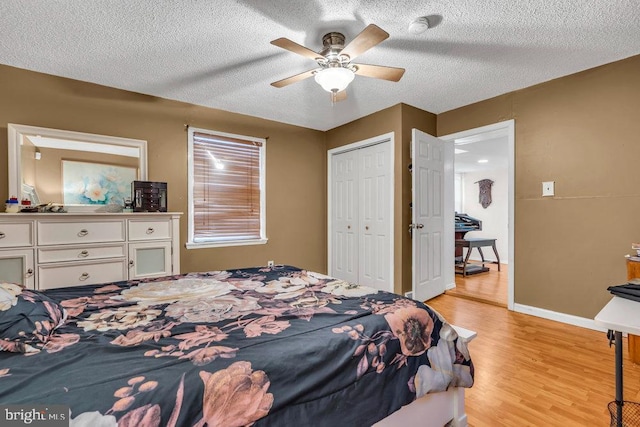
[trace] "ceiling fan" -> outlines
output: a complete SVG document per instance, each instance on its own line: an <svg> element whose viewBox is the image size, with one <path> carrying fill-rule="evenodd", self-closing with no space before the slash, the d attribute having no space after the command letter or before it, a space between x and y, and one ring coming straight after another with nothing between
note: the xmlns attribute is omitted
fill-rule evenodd
<svg viewBox="0 0 640 427"><path fill-rule="evenodd" d="M316 61L319 67L272 83L273 87L280 88L292 84L313 76L318 84L331 94L332 102L346 99L346 88L357 75L398 82L406 70L402 68L352 63L352 60L389 37L389 34L374 24L370 24L351 41L345 47L345 36L338 32L331 32L324 35L322 39L324 49L319 53L298 44L286 38L281 38L271 41L271 44Z"/></svg>

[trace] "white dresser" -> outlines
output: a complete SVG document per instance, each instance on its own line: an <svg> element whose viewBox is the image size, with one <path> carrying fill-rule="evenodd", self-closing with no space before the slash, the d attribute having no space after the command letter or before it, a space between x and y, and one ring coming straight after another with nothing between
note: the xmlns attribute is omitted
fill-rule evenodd
<svg viewBox="0 0 640 427"><path fill-rule="evenodd" d="M45 289L102 283L179 274L179 227L180 213L20 213L14 214L0 213L0 280L21 284L33 289Z"/></svg>

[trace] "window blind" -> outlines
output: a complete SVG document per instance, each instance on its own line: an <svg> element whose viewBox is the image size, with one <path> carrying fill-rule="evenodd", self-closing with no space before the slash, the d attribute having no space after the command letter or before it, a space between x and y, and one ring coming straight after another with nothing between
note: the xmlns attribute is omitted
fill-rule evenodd
<svg viewBox="0 0 640 427"><path fill-rule="evenodd" d="M261 239L261 202L260 173L262 149L262 143L258 142L202 133L193 132L193 204L194 242L235 241Z"/></svg>

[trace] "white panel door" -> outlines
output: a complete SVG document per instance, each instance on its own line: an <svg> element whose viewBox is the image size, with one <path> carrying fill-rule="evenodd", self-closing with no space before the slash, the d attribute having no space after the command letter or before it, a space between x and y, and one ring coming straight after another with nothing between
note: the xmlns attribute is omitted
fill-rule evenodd
<svg viewBox="0 0 640 427"><path fill-rule="evenodd" d="M354 283L358 283L358 191L356 150L332 155L332 184L331 238L332 243L331 254L332 271L329 273L334 277Z"/></svg>
<svg viewBox="0 0 640 427"><path fill-rule="evenodd" d="M390 198L392 192L391 153L392 145L388 142L370 146L358 150L359 198L359 234L360 238L359 251L359 283L382 290L393 292L393 281L391 277L390 258L392 251L392 214L393 204Z"/></svg>
<svg viewBox="0 0 640 427"><path fill-rule="evenodd" d="M445 292L444 237L444 172L445 168L444 151L444 141L413 128L412 135L412 194L413 198L412 221L412 240L413 274L412 280L413 298L420 301L425 301Z"/></svg>

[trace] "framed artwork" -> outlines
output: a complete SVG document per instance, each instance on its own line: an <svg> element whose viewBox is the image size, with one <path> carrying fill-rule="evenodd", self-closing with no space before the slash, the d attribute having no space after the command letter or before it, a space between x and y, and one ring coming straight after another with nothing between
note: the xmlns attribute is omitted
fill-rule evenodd
<svg viewBox="0 0 640 427"><path fill-rule="evenodd" d="M131 182L138 179L138 172L137 168L98 163L66 160L62 160L63 200L64 205L102 205L117 204L123 207L125 199L131 198Z"/></svg>

